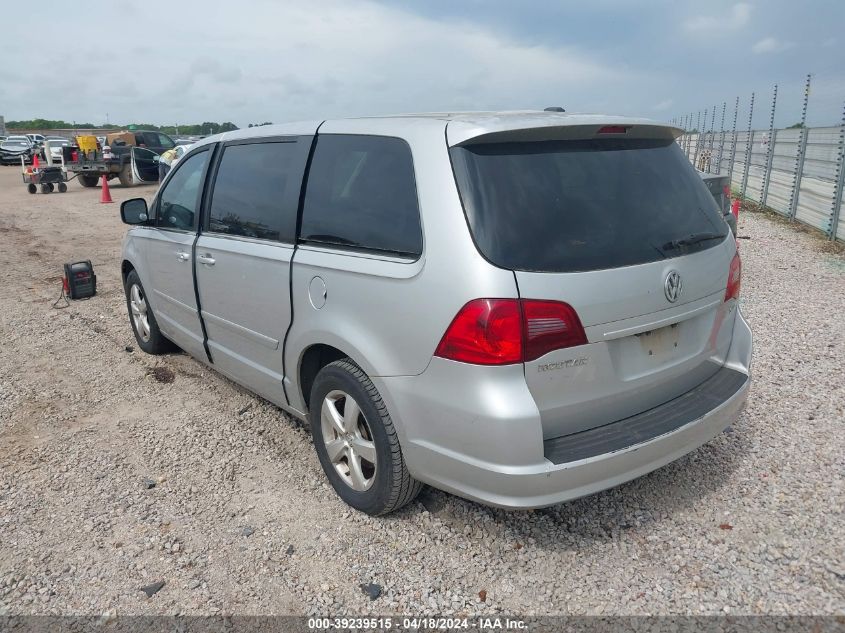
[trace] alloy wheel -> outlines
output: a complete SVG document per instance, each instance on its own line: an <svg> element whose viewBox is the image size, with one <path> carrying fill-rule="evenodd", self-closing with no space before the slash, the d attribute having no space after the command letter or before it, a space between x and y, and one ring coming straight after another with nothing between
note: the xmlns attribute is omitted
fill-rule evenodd
<svg viewBox="0 0 845 633"><path fill-rule="evenodd" d="M327 394L323 401L321 409L321 423L322 437L328 457L341 479L355 491L367 491L375 480L377 464L376 452L370 427L359 405L352 396L342 390L334 390Z"/></svg>

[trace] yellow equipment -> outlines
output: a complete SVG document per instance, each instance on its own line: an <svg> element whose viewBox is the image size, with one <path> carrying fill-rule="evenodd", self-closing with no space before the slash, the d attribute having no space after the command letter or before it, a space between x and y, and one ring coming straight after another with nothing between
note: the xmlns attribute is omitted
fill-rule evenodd
<svg viewBox="0 0 845 633"><path fill-rule="evenodd" d="M92 151L96 152L97 148L97 140L96 136L90 135L81 135L76 137L77 143L79 148L82 152L87 153Z"/></svg>

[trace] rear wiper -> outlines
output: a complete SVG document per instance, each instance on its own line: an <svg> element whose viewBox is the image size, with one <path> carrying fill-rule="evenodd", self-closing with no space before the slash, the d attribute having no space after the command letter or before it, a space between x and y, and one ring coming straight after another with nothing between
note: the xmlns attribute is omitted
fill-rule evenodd
<svg viewBox="0 0 845 633"><path fill-rule="evenodd" d="M666 250L689 246L703 242L717 239L719 240L724 239L725 235L716 233L705 233L695 233L683 238L674 239L664 244L662 249Z"/></svg>

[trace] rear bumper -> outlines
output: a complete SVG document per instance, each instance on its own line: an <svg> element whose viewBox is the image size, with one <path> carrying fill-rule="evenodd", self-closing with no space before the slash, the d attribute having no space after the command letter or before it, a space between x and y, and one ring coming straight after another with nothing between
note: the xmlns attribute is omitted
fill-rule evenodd
<svg viewBox="0 0 845 633"><path fill-rule="evenodd" d="M620 432L634 425L624 423L651 415L650 419L641 420L631 443L609 442L607 453L581 447L581 453L567 448L565 440L543 441L537 409L526 388L523 393L505 367L485 373L480 385L458 384L451 362L435 358L436 366L415 377L374 379L396 421L409 470L417 478L436 487L488 505L512 509L542 507L581 497L624 483L670 463L709 441L736 420L745 404L750 384L751 332L741 314L737 313L731 349L716 388L703 395L709 406L690 407L689 394L633 418L616 423ZM564 448L556 453L549 444L556 441ZM555 463L561 455L566 461ZM676 404L677 416L671 414Z"/></svg>

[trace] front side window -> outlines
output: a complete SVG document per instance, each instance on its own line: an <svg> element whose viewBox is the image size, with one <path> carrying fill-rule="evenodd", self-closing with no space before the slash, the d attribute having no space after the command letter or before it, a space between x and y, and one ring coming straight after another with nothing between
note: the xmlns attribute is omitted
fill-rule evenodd
<svg viewBox="0 0 845 633"><path fill-rule="evenodd" d="M292 241L295 229L298 195L301 179L301 151L296 141L282 142L274 141L232 145L225 147L215 180L209 214L208 231L261 239Z"/></svg>
<svg viewBox="0 0 845 633"><path fill-rule="evenodd" d="M194 229L205 165L209 155L209 151L202 151L180 162L176 170L167 182L159 195L157 226L170 229L190 230Z"/></svg>
<svg viewBox="0 0 845 633"><path fill-rule="evenodd" d="M157 134L159 141L159 146L165 149L169 149L174 147L174 142L167 136L158 132Z"/></svg>
<svg viewBox="0 0 845 633"><path fill-rule="evenodd" d="M422 235L413 164L409 146L401 139L389 137L327 134L318 136L307 183L300 236L306 242L406 256L419 256L422 251Z"/></svg>

